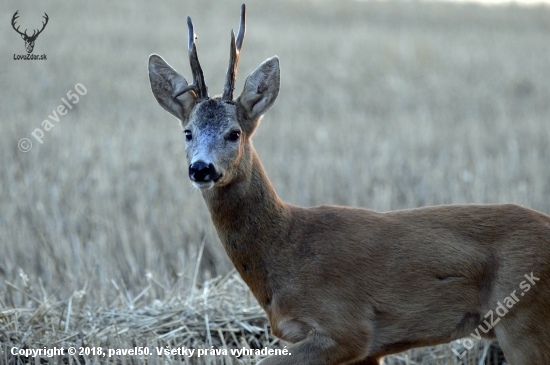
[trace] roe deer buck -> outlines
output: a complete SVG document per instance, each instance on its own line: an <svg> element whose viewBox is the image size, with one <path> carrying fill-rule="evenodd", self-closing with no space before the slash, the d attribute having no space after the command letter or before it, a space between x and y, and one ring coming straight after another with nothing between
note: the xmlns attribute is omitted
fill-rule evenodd
<svg viewBox="0 0 550 365"><path fill-rule="evenodd" d="M250 140L262 116L274 103L279 91L279 59L275 57L266 60L247 78L242 94L234 101L233 94L236 71L245 32L245 7L243 3L238 34L231 33L230 60L222 96L209 97L197 55L193 25L188 17L188 50L193 76L191 85L158 55L150 55L149 74L153 94L160 105L181 121L185 134L189 176L193 185L201 191L220 239L234 265L268 316L275 336L291 343L289 356L273 356L262 360L262 365L287 364L377 364L386 355L417 347L444 343L474 334L497 339L511 365L550 365L550 247L550 216L515 205L467 205L441 206L383 213L362 209L332 206L305 208L289 205L280 200L270 183ZM499 302L507 302L508 312L504 317L492 318ZM523 283L533 290L520 292ZM510 294L518 300L510 303Z"/></svg>

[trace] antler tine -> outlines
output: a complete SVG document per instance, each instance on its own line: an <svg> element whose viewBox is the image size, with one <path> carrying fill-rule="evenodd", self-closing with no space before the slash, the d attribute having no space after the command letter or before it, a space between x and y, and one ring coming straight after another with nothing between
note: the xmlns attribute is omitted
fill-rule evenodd
<svg viewBox="0 0 550 365"><path fill-rule="evenodd" d="M19 18L18 11L16 11L13 16L12 19L12 28L13 26L15 30L16 19Z"/></svg>
<svg viewBox="0 0 550 365"><path fill-rule="evenodd" d="M42 28L38 33L37 35L41 33L44 29L48 22L49 18L46 12L45 15L42 17L45 18L45 22L41 22L43 23L43 27Z"/></svg>
<svg viewBox="0 0 550 365"><path fill-rule="evenodd" d="M191 90L193 90L197 95L197 100L203 100L209 98L206 84L205 84L203 72L199 62L196 47L195 41L196 35L195 35L191 18L188 15L187 19L188 29L188 48L190 63L193 75L193 83L187 86L177 93L174 97L175 98Z"/></svg>
<svg viewBox="0 0 550 365"><path fill-rule="evenodd" d="M239 61L240 53L244 39L245 33L246 7L244 2L241 7L241 16L239 30L236 39L233 29L231 33L230 58L228 67L222 100L227 101L232 101L233 97L234 85L236 80L238 61Z"/></svg>
<svg viewBox="0 0 550 365"><path fill-rule="evenodd" d="M244 39L245 33L246 7L247 6L243 3L241 7L241 15L239 29L236 43L237 47L237 50L240 52Z"/></svg>
<svg viewBox="0 0 550 365"><path fill-rule="evenodd" d="M18 9L13 16L12 19L12 26L15 31L22 35L26 35L26 30L25 33L21 33L19 30L20 26L19 25L16 29L16 19L20 18L19 17L18 13Z"/></svg>
<svg viewBox="0 0 550 365"><path fill-rule="evenodd" d="M206 85L204 80L204 76L198 58L195 41L196 36L194 32L193 24L191 19L188 15L187 19L188 29L188 48L190 63L192 71L193 77L193 83L187 86L180 90L177 90L177 93L172 97L176 98L181 95L191 90L195 92L198 100L208 99L209 98Z"/></svg>
<svg viewBox="0 0 550 365"><path fill-rule="evenodd" d="M45 23L43 20L42 24L43 23L42 29L39 30L37 29L34 30L32 36L28 37L30 38L34 38L38 36L45 28L46 24L47 25L49 18L46 12L45 15L42 17L45 18Z"/></svg>

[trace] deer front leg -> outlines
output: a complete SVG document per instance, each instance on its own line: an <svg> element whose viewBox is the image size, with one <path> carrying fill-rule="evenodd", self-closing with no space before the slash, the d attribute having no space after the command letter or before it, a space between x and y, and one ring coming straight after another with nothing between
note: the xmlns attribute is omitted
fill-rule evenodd
<svg viewBox="0 0 550 365"><path fill-rule="evenodd" d="M305 339L294 344L288 347L288 355L284 356L271 356L259 362L258 365L288 365L292 364L309 365L335 365L355 361L362 365L377 365L379 362L373 362L366 359L361 360L365 355L367 344L367 340L366 336L355 336L348 333L345 339L343 338L338 341L328 336L312 330Z"/></svg>

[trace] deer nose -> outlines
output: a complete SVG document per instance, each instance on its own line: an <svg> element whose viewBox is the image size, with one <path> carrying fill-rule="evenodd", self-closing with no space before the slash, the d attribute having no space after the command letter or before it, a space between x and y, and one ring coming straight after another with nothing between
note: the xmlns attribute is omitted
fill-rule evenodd
<svg viewBox="0 0 550 365"><path fill-rule="evenodd" d="M189 167L189 176L192 181L199 182L209 182L218 179L219 175L212 163L208 164L199 160L198 162L192 163Z"/></svg>

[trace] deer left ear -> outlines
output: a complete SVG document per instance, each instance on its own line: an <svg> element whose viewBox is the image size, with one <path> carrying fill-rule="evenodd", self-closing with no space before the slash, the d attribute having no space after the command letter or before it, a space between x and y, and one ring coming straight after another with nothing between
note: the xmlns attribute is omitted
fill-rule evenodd
<svg viewBox="0 0 550 365"><path fill-rule="evenodd" d="M242 93L236 101L244 108L247 115L247 119L251 121L255 121L263 115L274 103L278 95L280 86L280 77L279 60L276 55L261 64L247 79Z"/></svg>
<svg viewBox="0 0 550 365"><path fill-rule="evenodd" d="M194 92L191 90L175 98L188 84L184 78L159 56L152 54L149 59L149 77L152 91L157 101L161 107L183 122L186 117L195 103L196 98Z"/></svg>

